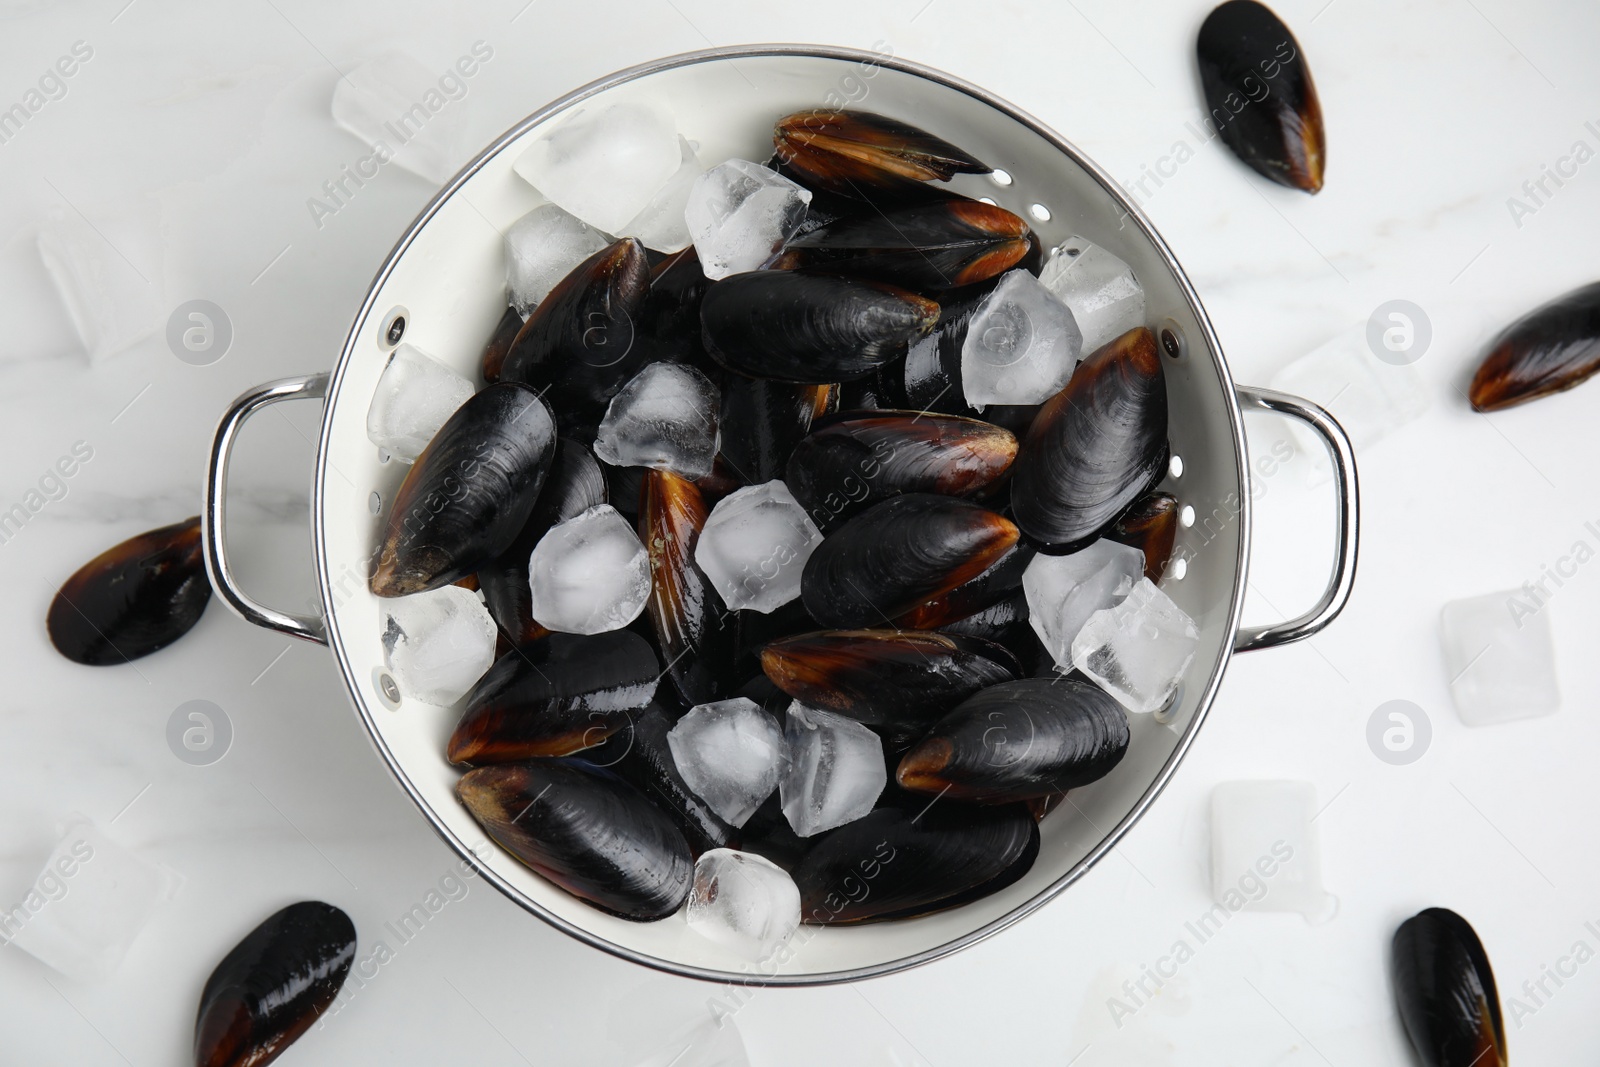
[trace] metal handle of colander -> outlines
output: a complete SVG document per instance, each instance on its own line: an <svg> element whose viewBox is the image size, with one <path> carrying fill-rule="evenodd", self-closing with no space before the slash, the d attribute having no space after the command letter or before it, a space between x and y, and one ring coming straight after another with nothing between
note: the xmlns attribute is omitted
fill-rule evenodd
<svg viewBox="0 0 1600 1067"><path fill-rule="evenodd" d="M211 584L231 610L250 623L307 640L326 644L325 621L319 616L299 615L278 610L257 602L236 583L227 555L225 533L226 496L229 462L238 432L252 415L270 405L291 400L322 400L326 394L330 375L323 373L282 379L253 387L233 401L218 424L208 461L202 520L202 542L207 570Z"/></svg>
<svg viewBox="0 0 1600 1067"><path fill-rule="evenodd" d="M1357 560L1359 516L1359 499L1356 463L1353 448L1344 430L1325 409L1305 399L1267 389L1237 386L1236 393L1242 410L1273 413L1303 421L1323 442L1331 456L1336 498L1337 541L1334 563L1326 589L1317 603L1303 615L1269 626L1241 628L1234 640L1235 652L1277 647L1313 636L1335 619L1343 609L1353 589Z"/></svg>

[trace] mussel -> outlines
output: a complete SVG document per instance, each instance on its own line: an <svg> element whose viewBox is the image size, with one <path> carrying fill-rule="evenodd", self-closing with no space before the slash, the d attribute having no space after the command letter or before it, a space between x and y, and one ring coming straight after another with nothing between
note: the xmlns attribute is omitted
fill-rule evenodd
<svg viewBox="0 0 1600 1067"><path fill-rule="evenodd" d="M656 921L676 912L689 894L694 869L689 846L669 816L613 773L578 760L541 760L472 769L457 782L456 795L494 841L536 872L594 906L630 921Z"/></svg>
<svg viewBox="0 0 1600 1067"><path fill-rule="evenodd" d="M897 616L893 621L896 626L915 629L940 629L983 611L1015 595L1021 590L1023 573L1038 551L1020 540L980 573L940 596L929 600Z"/></svg>
<svg viewBox="0 0 1600 1067"><path fill-rule="evenodd" d="M1321 108L1308 65L1293 34L1271 10L1254 0L1228 0L1210 13L1199 31L1197 50L1201 80L1210 120L1230 149L1251 168L1275 182L1315 194L1323 185L1326 148Z"/></svg>
<svg viewBox="0 0 1600 1067"><path fill-rule="evenodd" d="M843 195L869 199L875 187L893 187L905 181L947 180L959 173L988 173L991 169L972 155L910 123L863 111L834 109L816 109L792 113L775 124L774 143L778 158L807 185Z"/></svg>
<svg viewBox="0 0 1600 1067"><path fill-rule="evenodd" d="M319 901L303 901L281 909L259 925L222 959L203 987L195 1024L193 1050L195 1067L261 1067L275 1060L314 1023L335 1000L354 961L357 945L356 929L347 914L339 908Z"/></svg>
<svg viewBox="0 0 1600 1067"><path fill-rule="evenodd" d="M978 308L995 287L993 283L985 283L941 294L939 318L931 331L910 346L903 366L903 381L907 404L914 409L964 415L974 414L966 400L961 375L961 357L967 331Z"/></svg>
<svg viewBox="0 0 1600 1067"><path fill-rule="evenodd" d="M1153 492L1135 502L1105 532L1106 539L1141 549L1145 558L1145 576L1152 582L1159 582L1172 556L1179 522L1179 503L1173 495L1162 492Z"/></svg>
<svg viewBox="0 0 1600 1067"><path fill-rule="evenodd" d="M732 474L745 484L755 485L783 477L786 462L796 446L810 430L813 420L825 413L837 388L831 385L797 384L727 373L722 387L719 424L721 457Z"/></svg>
<svg viewBox="0 0 1600 1067"><path fill-rule="evenodd" d="M1055 677L1054 662L1031 626L1026 595L1019 589L1014 593L980 611L961 619L943 625L940 630L948 634L982 638L1006 648L1019 662L1026 676Z"/></svg>
<svg viewBox="0 0 1600 1067"><path fill-rule="evenodd" d="M642 300L634 333L634 345L646 362L668 361L692 364L709 374L714 368L705 354L701 338L700 305L705 292L711 283L702 270L694 244L671 254L651 268L649 286Z"/></svg>
<svg viewBox="0 0 1600 1067"><path fill-rule="evenodd" d="M1508 1052L1496 984L1487 955L1471 924L1453 911L1431 907L1404 921L1395 933L1391 949L1392 982L1402 1024L1423 1067L1506 1067Z"/></svg>
<svg viewBox="0 0 1600 1067"><path fill-rule="evenodd" d="M1496 411L1572 388L1600 371L1600 281L1574 290L1520 318L1498 336L1474 376L1468 395L1475 411Z"/></svg>
<svg viewBox="0 0 1600 1067"><path fill-rule="evenodd" d="M481 373L487 384L498 381L507 355L513 342L523 326L524 320L515 307L508 307L491 334L481 358Z"/></svg>
<svg viewBox="0 0 1600 1067"><path fill-rule="evenodd" d="M872 506L828 535L810 556L802 573L802 601L813 618L826 627L848 628L880 625L954 589L987 569L1018 541L1018 528L1006 518L963 499L913 492L893 497Z"/></svg>
<svg viewBox="0 0 1600 1067"><path fill-rule="evenodd" d="M990 803L1030 800L1089 784L1107 775L1121 760L1131 739L1127 716L1115 699L1088 680L1071 675L1054 679L1032 678L1004 682L977 692L936 723L900 762L895 777L902 789Z"/></svg>
<svg viewBox="0 0 1600 1067"><path fill-rule="evenodd" d="M904 363L903 358L881 366L865 377L840 384L836 391L838 400L835 411L899 410L907 406L904 388Z"/></svg>
<svg viewBox="0 0 1600 1067"><path fill-rule="evenodd" d="M369 583L373 594L386 597L401 596L443 586L474 572L508 550L532 512L557 448L554 420L542 398L526 385L502 380L470 397L446 422L409 470L388 510L377 563Z"/></svg>
<svg viewBox="0 0 1600 1067"><path fill-rule="evenodd" d="M195 518L137 535L96 556L65 581L53 599L47 613L47 631L54 647L65 657L80 664L96 666L121 664L156 652L182 637L198 622L212 594L203 559L200 518Z"/></svg>
<svg viewBox="0 0 1600 1067"><path fill-rule="evenodd" d="M765 270L733 275L711 284L701 304L703 339L710 356L728 370L747 375L797 383L824 384L860 378L905 353L910 342L933 327L940 310L936 302L890 285L802 271Z"/></svg>
<svg viewBox="0 0 1600 1067"><path fill-rule="evenodd" d="M1065 388L1042 406L1024 438L1013 470L1011 504L1018 527L1031 539L1056 551L1073 551L1096 538L1162 477L1168 461L1168 400L1160 354L1151 331L1141 326L1119 337L1089 356L1077 367Z"/></svg>
<svg viewBox="0 0 1600 1067"><path fill-rule="evenodd" d="M563 756L595 746L626 726L634 713L648 706L655 694L660 667L656 654L644 638L626 629L590 635L556 633L502 655L468 694L464 711L448 743L447 756L453 764L501 763L541 756Z"/></svg>

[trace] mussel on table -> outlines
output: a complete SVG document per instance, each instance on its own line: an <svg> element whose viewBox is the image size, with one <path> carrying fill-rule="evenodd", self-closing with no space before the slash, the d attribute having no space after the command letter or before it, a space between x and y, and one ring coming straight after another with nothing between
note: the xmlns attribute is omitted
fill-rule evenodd
<svg viewBox="0 0 1600 1067"><path fill-rule="evenodd" d="M1173 495L1162 492L1153 492L1135 502L1106 530L1105 538L1140 549L1145 556L1145 577L1158 584L1172 556L1179 522L1179 503Z"/></svg>
<svg viewBox="0 0 1600 1067"><path fill-rule="evenodd" d="M798 384L727 373L722 387L719 423L720 454L732 474L745 484L755 485L783 477L785 463L797 444L807 435L814 421L829 408L838 387L825 384Z"/></svg>
<svg viewBox="0 0 1600 1067"><path fill-rule="evenodd" d="M1497 336L1471 382L1469 397L1474 410L1481 412L1495 411L1570 389L1600 372L1600 281L1574 290L1520 318Z"/></svg>
<svg viewBox="0 0 1600 1067"><path fill-rule="evenodd" d="M490 837L531 869L580 898L609 913L631 921L657 921L678 911L692 885L693 863L689 846L669 815L612 772L577 760L544 759L474 769L456 783L457 796Z"/></svg>
<svg viewBox="0 0 1600 1067"><path fill-rule="evenodd" d="M1457 913L1443 908L1429 908L1406 920L1395 933L1391 948L1391 976L1401 1021L1423 1067L1506 1067L1508 1054L1496 984L1486 952L1471 925Z"/></svg>
<svg viewBox="0 0 1600 1067"><path fill-rule="evenodd" d="M117 665L154 653L182 637L198 622L212 595L205 569L199 517L182 522L143 533L110 548L81 567L61 585L47 612L46 624L50 641L63 656L75 662L92 666Z"/></svg>
<svg viewBox="0 0 1600 1067"><path fill-rule="evenodd" d="M353 923L342 909L317 901L303 901L281 909L259 925L224 957L204 984L195 1024L193 1050L195 1067L261 1067L275 1060L317 1021L337 997L355 958L357 938Z"/></svg>
<svg viewBox="0 0 1600 1067"><path fill-rule="evenodd" d="M513 342L523 326L524 320L515 307L508 307L494 329L485 347L481 360L481 372L485 381L491 384L498 381L507 355Z"/></svg>
<svg viewBox="0 0 1600 1067"><path fill-rule="evenodd" d="M893 621L896 626L914 629L941 629L988 609L1020 592L1024 573L1038 551L1030 545L1019 541L1008 549L983 571L949 591L898 615Z"/></svg>
<svg viewBox="0 0 1600 1067"><path fill-rule="evenodd" d="M870 199L875 188L896 187L907 181L947 180L959 173L987 173L992 169L962 149L910 123L868 112L844 109L813 109L786 115L775 124L774 144L778 159L806 185L844 195Z"/></svg>

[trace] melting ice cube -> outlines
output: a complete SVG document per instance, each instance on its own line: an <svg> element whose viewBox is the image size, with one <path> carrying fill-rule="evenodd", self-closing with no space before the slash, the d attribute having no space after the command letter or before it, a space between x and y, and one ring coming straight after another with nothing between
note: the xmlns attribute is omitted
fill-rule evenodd
<svg viewBox="0 0 1600 1067"><path fill-rule="evenodd" d="M617 232L617 236L634 236L651 249L668 253L683 250L691 240L684 212L694 183L705 171L696 154L694 146L686 139L680 136L681 163L678 169L640 212Z"/></svg>
<svg viewBox="0 0 1600 1067"><path fill-rule="evenodd" d="M1037 554L1022 575L1030 624L1062 672L1072 670L1071 645L1089 618L1095 613L1119 603L1143 576L1145 558L1139 549L1102 539L1075 553L1062 556Z"/></svg>
<svg viewBox="0 0 1600 1067"><path fill-rule="evenodd" d="M637 1063L634 1067L751 1067L746 1050L732 1013L723 1008L722 1014L713 1013L677 1033L656 1053Z"/></svg>
<svg viewBox="0 0 1600 1067"><path fill-rule="evenodd" d="M784 870L762 856L719 847L702 854L696 862L693 889L688 903L687 920L690 927L709 939L756 963L767 958L794 934L800 923L800 894L793 880Z"/></svg>
<svg viewBox="0 0 1600 1067"><path fill-rule="evenodd" d="M439 185L452 176L461 161L457 144L458 116L442 114L446 107L461 108L461 103L449 100L439 92L438 73L431 71L410 55L390 51L348 72L335 84L331 112L336 123L376 149L385 150L397 165Z"/></svg>
<svg viewBox="0 0 1600 1067"><path fill-rule="evenodd" d="M1147 578L1141 578L1118 605L1094 613L1084 624L1071 646L1071 663L1102 686L1131 712L1156 712L1173 696L1198 647L1199 634L1192 620Z"/></svg>
<svg viewBox="0 0 1600 1067"><path fill-rule="evenodd" d="M1314 821L1317 811L1315 787L1304 781L1229 781L1216 786L1212 795L1212 883L1214 900L1230 914L1242 910L1299 912L1315 922L1332 918L1338 901L1323 889L1319 848ZM1228 916L1215 908L1198 922L1208 938Z"/></svg>
<svg viewBox="0 0 1600 1067"><path fill-rule="evenodd" d="M493 663L498 635L496 624L476 593L454 585L383 601L384 627L382 638L385 662L403 696L429 704L449 707L461 698Z"/></svg>
<svg viewBox="0 0 1600 1067"><path fill-rule="evenodd" d="M694 706L668 733L668 743L677 769L689 787L729 824L741 827L777 786L784 759L784 736L773 717L748 698L736 698Z"/></svg>
<svg viewBox="0 0 1600 1067"><path fill-rule="evenodd" d="M532 617L551 631L582 634L592 634L624 628L642 612L652 586L648 555L631 524L611 505L600 503L552 527L535 546L529 563Z"/></svg>
<svg viewBox="0 0 1600 1067"><path fill-rule="evenodd" d="M606 233L618 233L645 209L682 166L681 142L672 121L659 107L642 102L620 102L601 109L593 105L583 106L553 129L540 135L514 162L513 169L546 197L580 219Z"/></svg>
<svg viewBox="0 0 1600 1067"><path fill-rule="evenodd" d="M413 462L452 414L474 393L473 383L409 343L402 343L395 350L380 376L367 416L367 434L371 442L406 463Z"/></svg>
<svg viewBox="0 0 1600 1067"><path fill-rule="evenodd" d="M792 829L799 837L809 837L863 817L872 810L888 781L882 743L878 735L857 721L832 712L809 707L796 701L788 709L785 732L788 760L779 784L783 812Z"/></svg>
<svg viewBox="0 0 1600 1067"><path fill-rule="evenodd" d="M625 384L611 402L599 428L593 451L599 459L616 466L644 466L667 471L691 480L710 474L718 447L718 421L720 398L718 389L701 371L686 365L662 362L648 365Z"/></svg>
<svg viewBox="0 0 1600 1067"><path fill-rule="evenodd" d="M1041 403L1059 391L1069 380L1083 347L1083 338L1070 310L1025 269L1009 271L973 314L961 349L961 386L968 403L980 411L989 404L1026 405Z"/></svg>
<svg viewBox="0 0 1600 1067"><path fill-rule="evenodd" d="M507 256L507 280L510 304L525 316L574 268L610 243L605 235L554 204L543 204L521 217L505 231L504 238Z"/></svg>
<svg viewBox="0 0 1600 1067"><path fill-rule="evenodd" d="M1072 236L1056 247L1038 277L1042 285L1071 309L1075 321L1082 333L1082 351L1090 354L1117 337L1144 324L1145 300L1143 290L1128 265L1111 253L1080 236Z"/></svg>
<svg viewBox="0 0 1600 1067"><path fill-rule="evenodd" d="M137 204L110 214L97 212L94 226L77 214L53 211L39 229L36 242L40 258L92 363L120 353L158 330L168 309L162 307L158 221L153 208Z"/></svg>
<svg viewBox="0 0 1600 1067"><path fill-rule="evenodd" d="M730 159L696 179L690 192L684 216L705 276L713 280L760 268L794 235L803 220L813 194L769 168L741 159Z"/></svg>
<svg viewBox="0 0 1600 1067"><path fill-rule="evenodd" d="M781 480L741 488L715 504L696 545L695 560L729 608L770 612L799 596L802 571L812 552L823 539L819 530Z"/></svg>
<svg viewBox="0 0 1600 1067"><path fill-rule="evenodd" d="M1447 603L1441 613L1441 635L1452 698L1461 719L1467 726L1484 726L1552 713L1560 704L1547 606L1518 589Z"/></svg>

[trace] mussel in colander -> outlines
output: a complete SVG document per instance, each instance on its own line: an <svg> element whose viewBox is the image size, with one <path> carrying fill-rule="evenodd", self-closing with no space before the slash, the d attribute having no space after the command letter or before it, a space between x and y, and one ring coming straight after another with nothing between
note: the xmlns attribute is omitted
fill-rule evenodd
<svg viewBox="0 0 1600 1067"><path fill-rule="evenodd" d="M809 186L859 198L871 196L871 188L896 185L904 181L947 180L959 173L988 173L991 168L960 148L910 123L865 111L842 109L812 109L789 114L775 123L774 144L778 159Z"/></svg>
<svg viewBox="0 0 1600 1067"><path fill-rule="evenodd" d="M702 270L695 247L691 244L679 252L670 254L650 269L648 290L642 299L634 332L634 347L643 362L669 361L691 364L708 373L714 368L704 351L700 325L700 302L711 283Z"/></svg>
<svg viewBox="0 0 1600 1067"><path fill-rule="evenodd" d="M838 387L824 384L798 384L727 373L722 387L719 423L720 456L731 473L743 483L753 485L783 477L787 458L809 431L814 420L827 410Z"/></svg>
<svg viewBox="0 0 1600 1067"><path fill-rule="evenodd" d="M1406 920L1395 933L1391 948L1391 980L1402 1023L1422 1067L1505 1067L1508 1056L1505 1035L1495 979L1482 943L1467 920L1445 908L1429 908Z"/></svg>
<svg viewBox="0 0 1600 1067"><path fill-rule="evenodd" d="M1165 492L1153 492L1138 500L1107 529L1105 535L1107 539L1139 549L1144 553L1146 578L1153 582L1159 582L1172 555L1179 523L1180 507L1175 497Z"/></svg>
<svg viewBox="0 0 1600 1067"><path fill-rule="evenodd" d="M896 626L915 629L941 629L987 609L1015 595L1021 590L1023 574L1038 551L1020 540L1008 549L983 571L958 586L899 615L893 621Z"/></svg>
<svg viewBox="0 0 1600 1067"><path fill-rule="evenodd" d="M507 355L513 342L524 324L524 320L515 307L508 307L492 332L481 358L481 372L485 381L491 384L498 381Z"/></svg>
<svg viewBox="0 0 1600 1067"><path fill-rule="evenodd" d="M1472 407L1479 412L1495 411L1573 388L1600 371L1600 283L1593 283L1573 291L1523 316L1498 336L1474 376L1469 391Z"/></svg>

